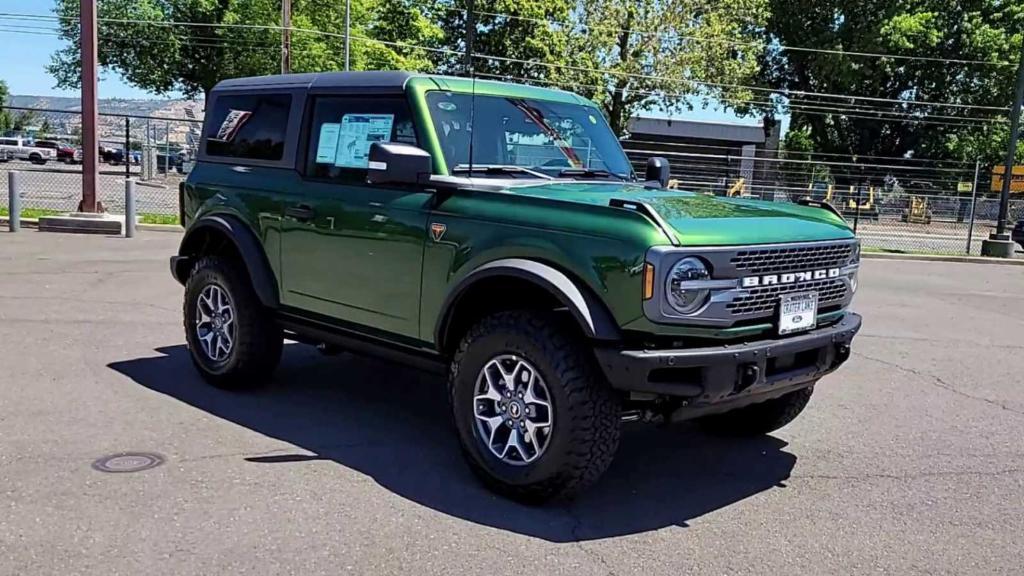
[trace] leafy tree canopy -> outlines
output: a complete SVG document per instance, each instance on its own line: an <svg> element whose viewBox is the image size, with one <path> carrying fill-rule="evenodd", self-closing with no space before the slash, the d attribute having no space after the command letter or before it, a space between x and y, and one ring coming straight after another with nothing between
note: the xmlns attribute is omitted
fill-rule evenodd
<svg viewBox="0 0 1024 576"><path fill-rule="evenodd" d="M9 94L8 86L5 81L0 80L0 135L11 129L13 122L10 112L2 107L6 105Z"/></svg>
<svg viewBox="0 0 1024 576"><path fill-rule="evenodd" d="M894 156L912 154L922 157L995 160L999 157L1000 140L1005 148L1006 124L981 124L969 118L1005 117L1005 112L930 104L913 104L908 101L1006 107L1011 103L1024 26L1024 1L994 0L769 0L769 17L765 32L768 45L761 74L765 86L790 91L853 95L896 100L891 102L793 95L792 127L807 131L818 152ZM782 49L779 45L851 52L862 52L933 58L934 60L862 57L843 54ZM949 60L975 60L988 63L1009 62L1009 66L949 62ZM846 115L829 108L847 108Z"/></svg>
<svg viewBox="0 0 1024 576"><path fill-rule="evenodd" d="M577 83L577 90L589 94L604 107L614 131L624 133L629 117L646 110L677 111L689 109L695 101L712 98L741 113L750 112L753 93L740 86L753 83L759 69L758 57L764 48L756 42L767 17L768 0L721 0L714 2L703 0L588 0L579 4L578 13L579 24L571 35L570 50L589 71L561 71Z"/></svg>
<svg viewBox="0 0 1024 576"><path fill-rule="evenodd" d="M269 74L280 70L280 38L280 0L104 0L99 3L99 61L102 68L120 74L128 83L160 95L179 90L188 97L206 93L220 80L232 77ZM407 46L431 46L441 33L409 0L351 0L351 62L353 70L386 68L423 69L430 67L429 52ZM324 2L316 0L293 0L292 68L294 72L344 69L344 2ZM79 50L78 0L57 0L56 13L63 17L60 34L69 44L54 55L48 70L62 89L80 87L81 61Z"/></svg>

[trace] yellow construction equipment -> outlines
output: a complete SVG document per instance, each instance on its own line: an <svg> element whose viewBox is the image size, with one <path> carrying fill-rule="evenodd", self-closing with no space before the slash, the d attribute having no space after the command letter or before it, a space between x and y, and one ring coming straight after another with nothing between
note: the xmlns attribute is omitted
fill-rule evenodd
<svg viewBox="0 0 1024 576"><path fill-rule="evenodd" d="M932 213L928 206L928 199L915 196L911 196L908 210L904 211L901 219L905 222L916 224L923 224L927 225L931 223L932 219Z"/></svg>

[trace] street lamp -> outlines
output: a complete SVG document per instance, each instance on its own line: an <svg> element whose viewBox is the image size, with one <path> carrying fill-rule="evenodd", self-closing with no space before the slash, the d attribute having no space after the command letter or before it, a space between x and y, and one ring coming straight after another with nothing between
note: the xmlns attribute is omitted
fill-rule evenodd
<svg viewBox="0 0 1024 576"><path fill-rule="evenodd" d="M1016 246L1007 230L1007 226L1009 195L1016 159L1016 150L1018 142L1022 103L1024 99L1024 47L1022 47L1021 58L1018 73L1014 103L1011 115L1010 135L1002 183L1000 202L1000 207L996 231L987 239L982 241L982 256L1009 258L1014 256Z"/></svg>

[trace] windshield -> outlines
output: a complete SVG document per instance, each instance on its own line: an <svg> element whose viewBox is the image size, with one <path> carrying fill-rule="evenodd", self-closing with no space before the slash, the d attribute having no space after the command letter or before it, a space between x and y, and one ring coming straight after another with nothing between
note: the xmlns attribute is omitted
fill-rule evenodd
<svg viewBox="0 0 1024 576"><path fill-rule="evenodd" d="M528 178L545 177L583 177L632 179L632 169L615 136L598 110L589 106L521 98L460 94L435 91L427 94L426 99L449 173L454 174L468 174L470 161L470 132L473 136L472 175Z"/></svg>

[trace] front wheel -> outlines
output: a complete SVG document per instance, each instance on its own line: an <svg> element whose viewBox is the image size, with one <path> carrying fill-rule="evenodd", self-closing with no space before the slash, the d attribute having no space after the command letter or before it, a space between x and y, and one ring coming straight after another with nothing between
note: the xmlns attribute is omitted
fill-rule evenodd
<svg viewBox="0 0 1024 576"><path fill-rule="evenodd" d="M610 465L619 443L620 418L618 401L589 353L556 316L527 311L504 312L485 318L469 331L461 343L451 366L450 383L453 413L462 449L473 471L493 490L516 500L536 503L556 497L570 497L594 483Z"/></svg>
<svg viewBox="0 0 1024 576"><path fill-rule="evenodd" d="M254 387L267 382L282 356L283 334L270 313L259 301L246 274L237 262L217 256L205 256L196 263L186 283L184 307L184 326L188 345L194 364L208 382L218 387L233 389Z"/></svg>
<svg viewBox="0 0 1024 576"><path fill-rule="evenodd" d="M732 436L757 436L774 432L795 420L808 404L814 390L813 385L777 398L748 406L722 414L707 416L697 420L698 424L709 432Z"/></svg>

